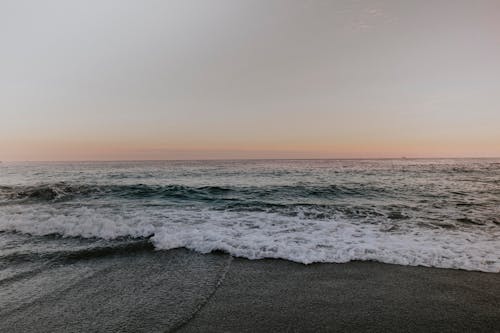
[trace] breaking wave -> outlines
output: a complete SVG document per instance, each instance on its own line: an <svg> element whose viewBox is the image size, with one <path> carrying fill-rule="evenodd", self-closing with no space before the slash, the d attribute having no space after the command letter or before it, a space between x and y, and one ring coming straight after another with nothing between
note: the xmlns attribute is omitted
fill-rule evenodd
<svg viewBox="0 0 500 333"><path fill-rule="evenodd" d="M435 228L423 225L403 226L395 227L385 220L373 221L361 221L337 219L320 220L262 212L232 212L228 211L163 209L149 210L132 209L128 213L82 207L70 211L52 210L26 209L20 214L0 214L0 230L20 232L35 235L47 235L56 234L68 237L99 238L109 240L126 237L137 238L149 238L156 249L170 249L182 247L203 253L220 250L235 256L252 259L267 258L279 258L307 264L318 262L343 263L353 260L370 260L401 265L424 266L495 272L500 272L500 233L498 228L475 226L474 230Z"/></svg>

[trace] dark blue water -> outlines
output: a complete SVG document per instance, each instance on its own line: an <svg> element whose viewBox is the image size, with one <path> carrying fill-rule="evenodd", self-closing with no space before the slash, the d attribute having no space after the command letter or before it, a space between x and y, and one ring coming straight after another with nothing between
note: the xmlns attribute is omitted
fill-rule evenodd
<svg viewBox="0 0 500 333"><path fill-rule="evenodd" d="M145 240L158 249L184 247L201 252L220 250L239 256L255 259L267 257L286 259L305 263L320 262L344 262L352 260L370 260L407 265L418 265L500 272L500 160L479 159L475 160L353 160L191 161L76 163L0 163L0 256L42 255L63 249L70 251L90 246L120 244Z"/></svg>

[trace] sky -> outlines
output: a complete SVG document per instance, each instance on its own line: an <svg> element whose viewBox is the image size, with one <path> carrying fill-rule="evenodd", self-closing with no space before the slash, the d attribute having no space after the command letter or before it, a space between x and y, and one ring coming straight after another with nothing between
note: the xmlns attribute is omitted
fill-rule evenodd
<svg viewBox="0 0 500 333"><path fill-rule="evenodd" d="M500 1L437 0L433 1L211 0L97 0L75 1L0 0L0 160L89 160L302 158L479 157L500 157Z"/></svg>

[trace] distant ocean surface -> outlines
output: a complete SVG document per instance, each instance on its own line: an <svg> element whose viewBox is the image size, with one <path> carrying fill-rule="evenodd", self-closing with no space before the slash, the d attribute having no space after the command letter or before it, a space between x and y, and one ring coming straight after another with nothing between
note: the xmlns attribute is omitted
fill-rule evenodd
<svg viewBox="0 0 500 333"><path fill-rule="evenodd" d="M353 260L370 260L388 263L495 272L500 272L500 160L484 159L453 159L449 160L289 160L102 162L66 163L0 163L0 258L4 275L8 275L8 263L31 258L44 258L122 246L134 251L134 244L145 243L164 250L182 247L204 253L221 250L236 256L252 259L279 258L307 264L317 262L343 263Z"/></svg>

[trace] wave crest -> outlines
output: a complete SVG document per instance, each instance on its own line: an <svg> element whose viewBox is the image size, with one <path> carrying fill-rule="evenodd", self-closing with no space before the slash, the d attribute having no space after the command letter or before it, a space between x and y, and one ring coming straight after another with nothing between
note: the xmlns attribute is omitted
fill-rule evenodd
<svg viewBox="0 0 500 333"><path fill-rule="evenodd" d="M500 272L500 245L498 241L500 234L498 227L477 226L472 230L437 228L428 228L417 225L404 225L394 228L383 219L369 223L358 221L338 219L319 220L305 219L298 216L287 216L263 212L238 212L203 210L157 209L131 210L127 213L102 208L98 210L82 207L66 211L59 209L42 212L32 209L25 209L21 214L9 214L0 212L0 230L21 232L36 235L58 234L67 237L99 238L111 240L124 237L139 238L148 237L157 249L170 249L182 247L204 253L221 250L236 256L252 259L267 258L279 258L303 263L324 262L340 263L355 260L372 260L387 263L496 272Z"/></svg>
<svg viewBox="0 0 500 333"><path fill-rule="evenodd" d="M391 195L388 189L375 186L365 186L355 185L351 186L341 185L310 185L254 186L229 187L217 186L191 186L171 184L167 185L135 184L71 184L63 182L48 184L42 184L31 186L0 186L0 199L4 201L28 202L39 201L62 201L80 197L112 197L133 199L156 198L190 200L223 200L227 201L240 200L276 200L276 198L300 200L343 198L354 197L361 197L368 198L383 195Z"/></svg>

